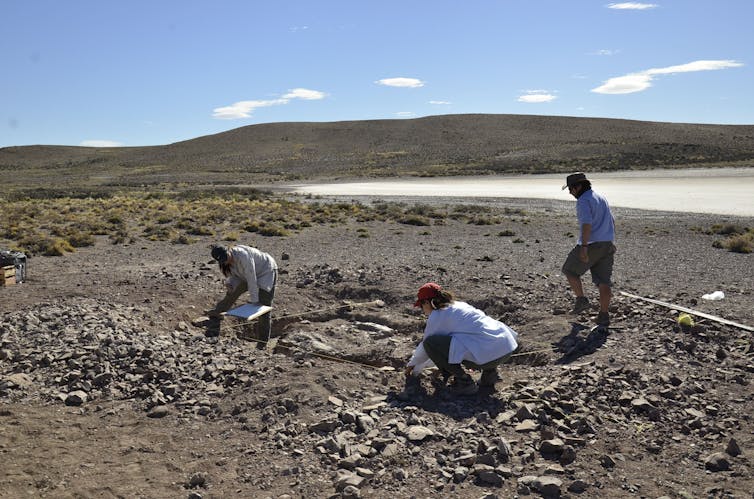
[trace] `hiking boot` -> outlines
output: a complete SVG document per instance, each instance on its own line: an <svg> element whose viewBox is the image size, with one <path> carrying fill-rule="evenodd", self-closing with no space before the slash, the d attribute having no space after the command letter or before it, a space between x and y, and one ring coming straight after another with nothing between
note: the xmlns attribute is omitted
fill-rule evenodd
<svg viewBox="0 0 754 499"><path fill-rule="evenodd" d="M498 375L497 368L493 369L483 370L479 383L479 387L494 387L495 383L500 379Z"/></svg>
<svg viewBox="0 0 754 499"><path fill-rule="evenodd" d="M606 328L609 326L610 322L609 313L607 312L599 312L595 320L596 323L598 327L602 328Z"/></svg>
<svg viewBox="0 0 754 499"><path fill-rule="evenodd" d="M210 318L211 319L217 319L222 318L222 312L218 311L214 309L209 309L204 312L206 316Z"/></svg>
<svg viewBox="0 0 754 499"><path fill-rule="evenodd" d="M571 313L575 315L579 314L584 311L588 310L591 307L587 298L583 296L576 298Z"/></svg>
<svg viewBox="0 0 754 499"><path fill-rule="evenodd" d="M478 393L479 387L475 381L468 374L464 373L463 375L455 375L453 383L450 386L450 391L456 395L472 395Z"/></svg>
<svg viewBox="0 0 754 499"><path fill-rule="evenodd" d="M440 368L435 372L431 378L432 385L438 388L444 387L447 385L448 381L451 376L451 373L447 371Z"/></svg>
<svg viewBox="0 0 754 499"><path fill-rule="evenodd" d="M421 397L425 392L425 391L421 384L421 380L419 376L410 375L406 377L404 389L397 395L398 399L405 401Z"/></svg>

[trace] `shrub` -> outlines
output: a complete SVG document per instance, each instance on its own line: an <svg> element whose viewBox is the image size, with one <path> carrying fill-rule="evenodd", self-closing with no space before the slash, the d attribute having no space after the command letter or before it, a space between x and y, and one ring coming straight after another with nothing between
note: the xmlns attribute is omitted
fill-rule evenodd
<svg viewBox="0 0 754 499"><path fill-rule="evenodd" d="M68 252L73 252L74 249L69 242L64 239L60 238L56 238L49 240L45 241L45 245L42 250L42 254L46 256L61 256Z"/></svg>
<svg viewBox="0 0 754 499"><path fill-rule="evenodd" d="M516 235L514 231L505 229L507 230L505 230L498 232L497 236L502 237L511 237Z"/></svg>
<svg viewBox="0 0 754 499"><path fill-rule="evenodd" d="M725 242L725 247L730 251L738 253L752 253L752 237L748 236L745 234L740 234L742 235L737 235L730 238Z"/></svg>
<svg viewBox="0 0 754 499"><path fill-rule="evenodd" d="M754 250L754 229L749 229L747 232L734 235L725 239L713 242L713 247L718 248L725 248L732 252L741 253L752 253Z"/></svg>
<svg viewBox="0 0 754 499"><path fill-rule="evenodd" d="M181 234L176 238L171 241L175 244L191 244L195 242L195 240L191 238L187 235L185 234Z"/></svg>
<svg viewBox="0 0 754 499"><path fill-rule="evenodd" d="M81 247L92 246L96 243L93 235L89 233L78 231L74 229L65 234L65 239L69 242L71 246L76 247Z"/></svg>
<svg viewBox="0 0 754 499"><path fill-rule="evenodd" d="M419 215L406 215L398 220L399 223L408 225L421 226L430 226L430 221L426 217Z"/></svg>
<svg viewBox="0 0 754 499"><path fill-rule="evenodd" d="M469 224L480 225L494 225L499 222L493 218L482 216L478 216L473 218L468 221Z"/></svg>
<svg viewBox="0 0 754 499"><path fill-rule="evenodd" d="M259 229L258 233L263 236L288 236L290 233L283 228L273 224L269 224Z"/></svg>
<svg viewBox="0 0 754 499"><path fill-rule="evenodd" d="M741 234L746 230L740 227L734 224L716 224L712 226L712 233L722 235Z"/></svg>

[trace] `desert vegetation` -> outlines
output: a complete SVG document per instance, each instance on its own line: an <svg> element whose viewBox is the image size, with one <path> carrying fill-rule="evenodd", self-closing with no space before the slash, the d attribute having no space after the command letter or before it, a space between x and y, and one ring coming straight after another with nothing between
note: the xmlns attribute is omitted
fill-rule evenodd
<svg viewBox="0 0 754 499"><path fill-rule="evenodd" d="M204 235L230 243L242 240L244 234L250 233L266 237L286 237L307 227L343 224L347 222L389 221L397 224L424 227L443 225L452 220L478 225L496 226L507 221L527 224L529 215L520 208L505 208L492 211L488 206L470 205L441 206L379 201L368 205L357 202L323 202L309 196L291 198L258 189L228 189L166 191L85 189L75 190L38 189L17 192L0 200L0 211L4 215L0 223L0 237L11 242L11 249L23 251L29 255L61 256L80 248L94 245L97 237L103 237L113 244L133 243L139 239L168 242L174 244L193 244ZM713 243L713 247L739 253L752 253L754 246L754 229L734 224L714 224L708 229L697 228L693 231L724 236ZM495 235L502 237L517 236L513 230L505 229ZM369 230L361 228L358 237L369 238ZM525 242L517 237L514 242ZM565 237L574 237L569 231Z"/></svg>
<svg viewBox="0 0 754 499"><path fill-rule="evenodd" d="M274 236L286 237L304 228L320 225L335 225L347 222L388 221L406 225L422 226L443 225L451 218L478 225L491 225L501 222L500 215L490 216L488 208L476 206L466 207L436 207L396 202L378 202L372 205L350 202L325 203L309 197L289 199L283 196L252 189L198 190L154 192L139 190L37 190L18 192L0 202L0 211L4 214L0 227L0 237L13 242L13 249L23 251L30 255L60 256L82 247L95 245L96 237L105 237L113 244L133 243L141 238L152 241L163 241L175 244L192 244L202 236L210 236L222 241L233 242L241 240L245 232L267 237ZM502 211L521 218L526 214L521 210ZM360 229L360 237L369 237L368 229Z"/></svg>
<svg viewBox="0 0 754 499"><path fill-rule="evenodd" d="M741 227L735 224L717 224L712 226L711 233L726 236L723 239L714 241L713 246L717 248L724 248L737 253L751 253L754 249L754 228Z"/></svg>

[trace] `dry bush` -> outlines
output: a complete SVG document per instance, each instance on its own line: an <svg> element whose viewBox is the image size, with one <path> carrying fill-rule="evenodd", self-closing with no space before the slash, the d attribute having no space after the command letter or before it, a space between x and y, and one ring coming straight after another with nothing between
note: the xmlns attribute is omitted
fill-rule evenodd
<svg viewBox="0 0 754 499"><path fill-rule="evenodd" d="M732 252L748 254L754 252L754 230L749 229L746 233L737 234L720 241L716 241L713 244L714 247L725 248Z"/></svg>
<svg viewBox="0 0 754 499"><path fill-rule="evenodd" d="M413 215L409 214L399 219L398 222L402 224L418 226L427 226L431 225L430 220L424 216L418 215Z"/></svg>

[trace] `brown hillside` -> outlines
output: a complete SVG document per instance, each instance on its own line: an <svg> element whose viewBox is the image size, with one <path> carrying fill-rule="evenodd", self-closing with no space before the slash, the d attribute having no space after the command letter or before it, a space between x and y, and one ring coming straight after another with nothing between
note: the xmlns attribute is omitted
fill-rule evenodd
<svg viewBox="0 0 754 499"><path fill-rule="evenodd" d="M62 146L27 146L0 148L0 170L18 186L32 186L47 183L53 171L58 185L106 185L186 182L193 183L224 182L250 174L257 182L323 177L555 172L577 169L598 170L640 169L661 167L750 165L754 160L754 126L665 123L593 118L474 114L470 115L446 115L407 120L382 120L317 123L278 123L251 125L216 134L162 146L122 148L93 148Z"/></svg>

